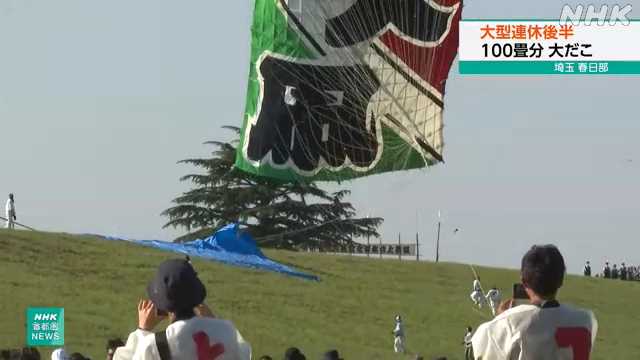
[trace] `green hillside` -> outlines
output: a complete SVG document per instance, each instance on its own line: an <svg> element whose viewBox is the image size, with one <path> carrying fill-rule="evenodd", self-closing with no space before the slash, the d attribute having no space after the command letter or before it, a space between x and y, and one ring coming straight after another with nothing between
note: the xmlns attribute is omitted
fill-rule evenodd
<svg viewBox="0 0 640 360"><path fill-rule="evenodd" d="M208 303L217 315L232 320L254 348L254 355L269 354L279 359L288 346L298 346L313 360L330 347L339 349L346 359L386 359L403 358L392 353L392 332L395 314L402 314L405 320L408 348L411 354L420 353L427 358L442 354L450 359L462 359L461 339L467 325L475 326L489 316L474 309L469 298L472 274L467 265L422 263L273 251L266 251L270 257L321 277L321 282L305 281L271 273L240 269L194 259L194 264L208 289ZM65 308L66 347L71 352L77 351L96 359L102 359L107 338L117 336L125 338L137 324L136 303L143 295L146 284L161 261L176 255L121 242L101 241L92 237L0 230L0 348L23 346L25 339L25 311L28 306L60 306ZM640 299L640 283L568 277L561 294L561 301L593 309L600 323L600 329L593 359L640 359L640 342L637 338L640 320L637 304ZM506 292L518 278L518 272L477 267L485 286L497 285ZM50 349L40 349L48 356Z"/></svg>

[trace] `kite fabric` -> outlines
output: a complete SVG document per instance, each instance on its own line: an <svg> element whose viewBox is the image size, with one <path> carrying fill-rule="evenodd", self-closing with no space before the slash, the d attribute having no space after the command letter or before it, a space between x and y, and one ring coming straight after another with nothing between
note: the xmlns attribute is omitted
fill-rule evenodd
<svg viewBox="0 0 640 360"><path fill-rule="evenodd" d="M303 273L267 258L260 250L255 241L249 233L241 231L237 224L229 224L219 230L213 235L207 238L183 243L177 243L155 240L133 240L115 236L108 236L93 234L83 234L87 236L94 236L104 240L117 241L124 241L150 247L219 262L230 265L279 273L289 276L318 281L318 277L314 275Z"/></svg>
<svg viewBox="0 0 640 360"><path fill-rule="evenodd" d="M297 277L309 280L320 280L316 276L300 272L287 266L274 261L268 258L261 252L256 243L249 233L240 231L238 224L230 224L217 231L215 234L207 238L184 243L174 243L161 241L145 240L134 241L135 243L167 251L175 252L191 256L219 262L230 265L275 272L290 276Z"/></svg>
<svg viewBox="0 0 640 360"><path fill-rule="evenodd" d="M462 0L254 0L250 68L244 120L235 163L237 168L257 175L288 181L341 180L383 172L428 167L443 161L443 117L445 84L458 48L458 37L462 6Z"/></svg>

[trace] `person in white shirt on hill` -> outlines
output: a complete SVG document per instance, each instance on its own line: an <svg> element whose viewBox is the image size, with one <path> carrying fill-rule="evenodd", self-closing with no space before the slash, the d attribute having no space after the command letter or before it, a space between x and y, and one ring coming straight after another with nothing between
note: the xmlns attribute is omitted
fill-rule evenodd
<svg viewBox="0 0 640 360"><path fill-rule="evenodd" d="M482 308L483 304L485 303L485 299L480 282L480 278L476 278L473 282L472 292L470 295L470 297L474 303L476 305L480 308Z"/></svg>
<svg viewBox="0 0 640 360"><path fill-rule="evenodd" d="M207 291L189 262L175 259L163 262L159 267L156 275L148 285L147 292L150 300L141 300L138 305L138 329L129 335L126 346L117 348L112 359L117 360L251 360L251 348L231 322L215 318L207 306L203 304ZM172 323L163 331L154 334L153 330L166 317Z"/></svg>
<svg viewBox="0 0 640 360"><path fill-rule="evenodd" d="M579 309L558 302L555 297L563 283L566 270L563 258L559 250L553 245L533 246L523 257L521 265L521 280L531 304L513 306L513 299L503 302L498 310L499 315L489 322L480 325L472 339L473 352L476 360L520 360L531 359L560 360L588 360L595 341L598 327L594 314L590 311Z"/></svg>
<svg viewBox="0 0 640 360"><path fill-rule="evenodd" d="M492 314L495 316L497 313L497 311L501 301L501 294L499 290L494 286L492 289L487 292L486 299L490 306L492 311Z"/></svg>
<svg viewBox="0 0 640 360"><path fill-rule="evenodd" d="M473 330L471 326L468 326L465 335L463 339L463 343L465 350L465 360L473 360L472 349L472 344Z"/></svg>
<svg viewBox="0 0 640 360"><path fill-rule="evenodd" d="M583 271L583 275L587 277L590 277L592 272L591 269L590 263L591 262L587 261L584 267Z"/></svg>
<svg viewBox="0 0 640 360"><path fill-rule="evenodd" d="M6 224L6 228L9 229L14 229L15 227L15 222L17 219L15 207L14 195L13 194L9 194L9 196L6 202L5 208Z"/></svg>
<svg viewBox="0 0 640 360"><path fill-rule="evenodd" d="M397 353L405 353L405 347L404 345L405 341L405 336L403 323L400 314L395 317L396 323L395 327L393 331L394 339L394 351Z"/></svg>

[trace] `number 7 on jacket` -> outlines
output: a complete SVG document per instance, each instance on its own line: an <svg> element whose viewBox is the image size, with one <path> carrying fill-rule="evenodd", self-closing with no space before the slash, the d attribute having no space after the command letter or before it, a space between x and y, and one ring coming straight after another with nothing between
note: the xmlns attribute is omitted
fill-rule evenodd
<svg viewBox="0 0 640 360"><path fill-rule="evenodd" d="M588 329L581 327L561 327L556 330L555 337L557 345L562 348L570 347L573 351L573 360L589 360L591 349L591 334Z"/></svg>

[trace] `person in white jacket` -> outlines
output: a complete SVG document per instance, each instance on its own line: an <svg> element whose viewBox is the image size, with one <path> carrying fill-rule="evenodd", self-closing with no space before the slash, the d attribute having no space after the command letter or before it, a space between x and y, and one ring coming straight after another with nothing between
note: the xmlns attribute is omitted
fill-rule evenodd
<svg viewBox="0 0 640 360"><path fill-rule="evenodd" d="M465 351L465 360L473 360L472 349L472 344L473 330L471 326L468 326L464 337L463 339L463 343Z"/></svg>
<svg viewBox="0 0 640 360"><path fill-rule="evenodd" d="M15 227L15 222L17 219L15 207L14 195L13 194L9 194L9 196L5 206L6 224L6 228L9 229L14 229Z"/></svg>
<svg viewBox="0 0 640 360"><path fill-rule="evenodd" d="M129 335L126 345L116 349L113 360L251 360L251 348L231 322L216 318L207 306L203 304L206 297L206 290L190 263L185 260L174 259L162 262L154 278L146 288L150 300L141 300L138 305L138 329ZM170 322L165 331L152 332L165 317Z"/></svg>
<svg viewBox="0 0 640 360"><path fill-rule="evenodd" d="M564 260L558 249L554 245L533 246L522 259L521 270L521 279L531 304L515 306L512 298L500 304L497 316L492 320L479 326L472 339L473 352L476 360L514 360L537 359L571 360L588 359L595 341L598 327L595 317L591 311L579 309L557 302L556 296L562 284L566 270Z"/></svg>
<svg viewBox="0 0 640 360"><path fill-rule="evenodd" d="M400 315L397 315L395 319L396 323L395 327L393 331L394 339L394 351L397 353L405 353L405 336L403 323Z"/></svg>
<svg viewBox="0 0 640 360"><path fill-rule="evenodd" d="M499 290L494 286L494 287L490 289L487 293L485 298L489 304L492 311L492 314L495 316L497 313L498 308L501 302L501 294Z"/></svg>
<svg viewBox="0 0 640 360"><path fill-rule="evenodd" d="M480 278L477 278L473 280L472 292L470 295L470 297L474 303L476 305L480 308L482 308L483 304L485 303L485 299L480 282Z"/></svg>

